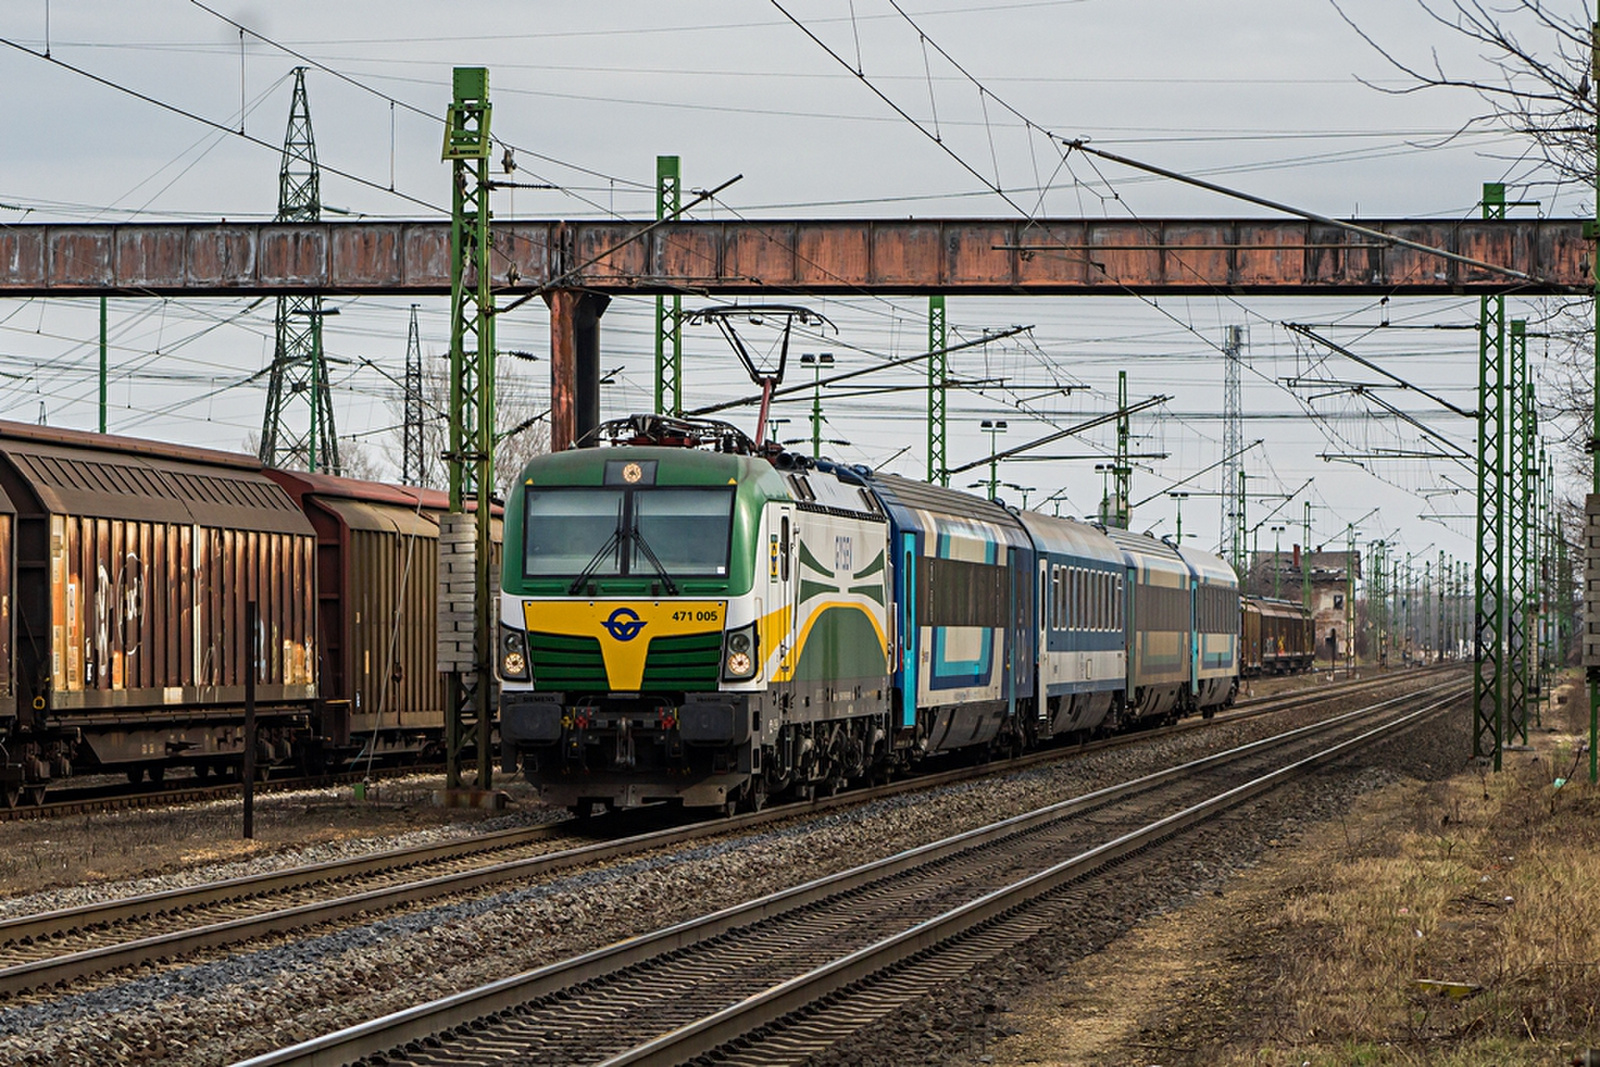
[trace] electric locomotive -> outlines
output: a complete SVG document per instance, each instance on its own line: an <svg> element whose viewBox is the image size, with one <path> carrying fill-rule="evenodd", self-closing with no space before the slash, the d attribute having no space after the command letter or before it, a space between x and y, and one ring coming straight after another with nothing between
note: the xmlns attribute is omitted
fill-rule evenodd
<svg viewBox="0 0 1600 1067"><path fill-rule="evenodd" d="M670 800L689 806L759 806L770 791L837 787L881 760L887 744L890 634L886 516L872 495L840 478L779 469L785 457L761 454L732 426L640 416L602 428L621 447L571 450L531 462L509 500L500 620L501 738L548 802L587 814L596 802L616 808Z"/></svg>

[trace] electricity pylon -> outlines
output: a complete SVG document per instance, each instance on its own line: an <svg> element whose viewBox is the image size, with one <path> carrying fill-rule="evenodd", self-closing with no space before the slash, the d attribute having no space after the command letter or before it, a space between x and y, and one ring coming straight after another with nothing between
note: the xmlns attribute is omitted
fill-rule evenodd
<svg viewBox="0 0 1600 1067"><path fill-rule="evenodd" d="M275 317L275 344L259 453L260 459L269 466L338 473L342 470L322 340L322 325L325 314L321 296L278 296ZM314 222L320 220L320 178L304 81L306 67L297 67L290 115L281 160L277 222Z"/></svg>

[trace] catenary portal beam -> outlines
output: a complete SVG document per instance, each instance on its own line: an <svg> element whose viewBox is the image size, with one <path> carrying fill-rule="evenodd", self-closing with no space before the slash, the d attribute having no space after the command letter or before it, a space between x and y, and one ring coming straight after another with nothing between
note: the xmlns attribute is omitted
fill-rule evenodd
<svg viewBox="0 0 1600 1067"><path fill-rule="evenodd" d="M1584 240L1581 219L1361 221L1369 229L1526 273L1532 283L1315 222L1262 219L1035 220L930 219L926 220L682 221L639 234L650 222L501 221L493 224L495 289L503 300L546 288L579 289L598 294L857 294L1042 295L1191 294L1293 295L1588 294L1593 242ZM451 285L448 222L325 221L316 223L230 222L12 225L0 229L0 296L150 295L185 296L448 294Z"/></svg>

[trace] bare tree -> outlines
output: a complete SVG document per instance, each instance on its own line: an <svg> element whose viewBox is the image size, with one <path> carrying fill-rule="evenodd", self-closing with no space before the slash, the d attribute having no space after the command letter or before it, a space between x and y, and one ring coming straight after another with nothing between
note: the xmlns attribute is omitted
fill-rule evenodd
<svg viewBox="0 0 1600 1067"><path fill-rule="evenodd" d="M1371 86L1378 91L1400 96L1431 90L1460 90L1477 95L1482 109L1464 123L1454 136L1476 129L1496 129L1514 134L1526 142L1526 151L1506 156L1509 184L1527 193L1556 195L1564 188L1594 189L1596 179L1596 98L1590 75L1593 56L1588 0L1497 0L1492 6L1480 0L1413 0L1420 9L1443 28L1478 47L1482 68L1471 74L1449 69L1434 50L1428 67L1408 62L1357 24L1340 6L1339 0L1328 0L1349 26L1410 82L1399 88ZM1550 337L1552 360L1543 370L1539 393L1541 421L1563 456L1563 470L1587 483L1594 460L1588 449L1594 410L1594 324L1591 300L1552 300L1529 328Z"/></svg>
<svg viewBox="0 0 1600 1067"><path fill-rule="evenodd" d="M542 391L537 386L537 374L522 371L518 364L502 359L498 363L496 381L496 420L498 428L495 455L496 494L503 496L531 457L549 452L548 402ZM450 385L448 361L435 359L425 368L423 378L423 416L422 441L426 457L427 487L441 489L448 487L448 466L443 457L450 451L449 401ZM399 418L403 418L403 400L390 403ZM400 436L398 428L394 433L397 457Z"/></svg>
<svg viewBox="0 0 1600 1067"><path fill-rule="evenodd" d="M1442 27L1481 47L1488 73L1466 75L1448 70L1434 49L1428 69L1406 62L1360 27L1334 0L1329 1L1348 25L1412 83L1400 88L1372 87L1395 96L1436 89L1460 89L1476 94L1483 103L1483 111L1467 120L1458 132L1495 127L1528 139L1532 151L1507 160L1520 165L1511 182L1528 189L1578 183L1592 188L1595 174L1594 124L1595 108L1590 81L1591 33L1588 9L1577 0L1570 0L1571 14L1559 14L1540 0L1505 0L1491 8L1479 0L1414 0L1418 7Z"/></svg>

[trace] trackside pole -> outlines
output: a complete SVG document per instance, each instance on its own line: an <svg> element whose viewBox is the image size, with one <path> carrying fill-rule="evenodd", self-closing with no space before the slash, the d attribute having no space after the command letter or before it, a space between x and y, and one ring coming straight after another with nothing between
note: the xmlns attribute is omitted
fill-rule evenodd
<svg viewBox="0 0 1600 1067"><path fill-rule="evenodd" d="M243 763L241 772L243 801L243 839L253 840L254 818L253 806L256 765L256 675L258 664L258 604L254 599L246 603L246 650L244 678L244 744Z"/></svg>

